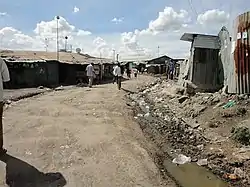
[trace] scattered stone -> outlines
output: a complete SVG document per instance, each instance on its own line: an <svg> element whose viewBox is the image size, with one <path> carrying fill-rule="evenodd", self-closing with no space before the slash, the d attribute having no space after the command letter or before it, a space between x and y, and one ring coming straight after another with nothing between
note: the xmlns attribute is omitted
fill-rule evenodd
<svg viewBox="0 0 250 187"><path fill-rule="evenodd" d="M12 101L11 100L7 100L6 99L5 104L9 104L8 105L12 103Z"/></svg>
<svg viewBox="0 0 250 187"><path fill-rule="evenodd" d="M244 171L239 168L235 168L234 170L234 174L240 178L244 178L245 174L246 173L242 172Z"/></svg>
<svg viewBox="0 0 250 187"><path fill-rule="evenodd" d="M182 103L190 97L187 96L183 96L178 99L179 103Z"/></svg>
<svg viewBox="0 0 250 187"><path fill-rule="evenodd" d="M219 123L217 122L209 121L211 122L207 122L207 126L211 128L215 128L219 127Z"/></svg>
<svg viewBox="0 0 250 187"><path fill-rule="evenodd" d="M244 145L250 145L250 131L248 127L233 127L231 131L232 134L232 138L238 142Z"/></svg>
<svg viewBox="0 0 250 187"><path fill-rule="evenodd" d="M202 144L200 145L199 145L196 147L200 150L203 150L204 149L204 145Z"/></svg>
<svg viewBox="0 0 250 187"><path fill-rule="evenodd" d="M200 124L198 123L192 123L190 126L194 129L196 129L200 127Z"/></svg>
<svg viewBox="0 0 250 187"><path fill-rule="evenodd" d="M137 117L143 117L145 115L141 114L137 114Z"/></svg>
<svg viewBox="0 0 250 187"><path fill-rule="evenodd" d="M250 147L245 147L243 148L239 148L241 149L237 152L239 153L243 153L250 152Z"/></svg>
<svg viewBox="0 0 250 187"><path fill-rule="evenodd" d="M215 104L217 105L213 107L214 109L217 108L221 107L226 103L222 102L217 103L219 104Z"/></svg>
<svg viewBox="0 0 250 187"><path fill-rule="evenodd" d="M242 116L246 114L247 113L247 109L243 107L240 107L236 109L236 113L237 115Z"/></svg>
<svg viewBox="0 0 250 187"><path fill-rule="evenodd" d="M31 155L33 154L29 151L25 152L26 155Z"/></svg>
<svg viewBox="0 0 250 187"><path fill-rule="evenodd" d="M183 87L176 87L175 92L175 94L183 95L185 91L185 88Z"/></svg>
<svg viewBox="0 0 250 187"><path fill-rule="evenodd" d="M62 86L55 88L55 92L56 91L64 90L64 87Z"/></svg>

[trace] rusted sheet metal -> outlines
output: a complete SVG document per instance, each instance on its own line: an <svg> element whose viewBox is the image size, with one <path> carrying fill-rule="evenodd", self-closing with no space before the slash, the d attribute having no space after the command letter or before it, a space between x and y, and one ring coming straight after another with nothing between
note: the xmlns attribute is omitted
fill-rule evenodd
<svg viewBox="0 0 250 187"><path fill-rule="evenodd" d="M247 12L243 14L238 16L235 21L235 30L234 39L235 43L233 43L233 47L235 44L235 47L232 52L233 52L233 58L235 66L235 73L236 89L236 93L241 94L249 94L250 92L250 76L249 72L250 58L249 54L250 52L250 12Z"/></svg>

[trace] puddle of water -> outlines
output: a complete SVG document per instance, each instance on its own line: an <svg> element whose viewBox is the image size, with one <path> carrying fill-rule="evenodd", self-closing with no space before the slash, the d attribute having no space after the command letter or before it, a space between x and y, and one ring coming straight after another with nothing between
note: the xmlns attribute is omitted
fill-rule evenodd
<svg viewBox="0 0 250 187"><path fill-rule="evenodd" d="M163 164L165 168L172 177L183 187L229 187L229 185L223 181L221 180L215 175L206 169L206 168L198 166L196 163L191 163L182 165L178 165L174 164L171 160L165 159L163 163ZM154 117L150 115L146 118L141 118L142 123L144 121L146 125L147 124L155 124L154 121ZM173 157L176 156L168 150L171 150L166 143L162 148L164 152ZM140 109L145 112L145 108L144 111L142 106Z"/></svg>
<svg viewBox="0 0 250 187"><path fill-rule="evenodd" d="M192 163L182 165L178 165L174 164L169 160L164 160L163 164L166 169L173 178L183 187L229 187L229 185L228 185L213 174L210 172L205 168L201 167L196 164Z"/></svg>

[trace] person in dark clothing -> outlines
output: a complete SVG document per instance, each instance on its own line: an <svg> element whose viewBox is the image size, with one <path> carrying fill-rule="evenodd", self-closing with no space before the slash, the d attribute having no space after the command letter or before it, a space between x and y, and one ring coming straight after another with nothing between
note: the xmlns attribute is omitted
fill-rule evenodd
<svg viewBox="0 0 250 187"><path fill-rule="evenodd" d="M131 72L129 68L128 67L126 71L127 73L127 77L130 78L131 78Z"/></svg>

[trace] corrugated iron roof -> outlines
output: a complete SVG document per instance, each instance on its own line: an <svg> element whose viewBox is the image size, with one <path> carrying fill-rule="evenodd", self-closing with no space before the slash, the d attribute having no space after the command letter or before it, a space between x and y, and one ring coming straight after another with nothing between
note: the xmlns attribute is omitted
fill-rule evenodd
<svg viewBox="0 0 250 187"><path fill-rule="evenodd" d="M193 33L185 33L181 36L180 40L192 42L193 41L195 37L199 36L206 37L211 37L218 38L218 36L214 35L203 34Z"/></svg>
<svg viewBox="0 0 250 187"><path fill-rule="evenodd" d="M37 61L41 62L46 61L50 61L57 60L57 53L55 52L32 51L16 51L6 50L2 50L0 53L1 57L9 61L18 62L24 61L31 62ZM64 63L73 64L80 64L99 63L103 63L101 64L108 63L112 63L112 59L97 58L82 54L65 52L59 52L59 61Z"/></svg>

